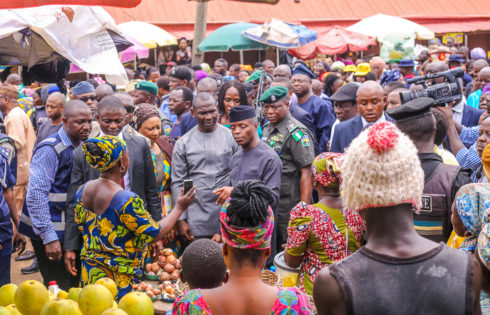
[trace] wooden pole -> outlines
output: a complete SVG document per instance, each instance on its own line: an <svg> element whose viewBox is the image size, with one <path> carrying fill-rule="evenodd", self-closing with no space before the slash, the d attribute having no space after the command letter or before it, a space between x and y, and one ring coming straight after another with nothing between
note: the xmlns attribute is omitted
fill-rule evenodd
<svg viewBox="0 0 490 315"><path fill-rule="evenodd" d="M198 65L204 62L204 52L197 52L197 48L204 39L206 31L207 9L207 0L197 0L196 19L194 35L193 43L193 47L192 65Z"/></svg>

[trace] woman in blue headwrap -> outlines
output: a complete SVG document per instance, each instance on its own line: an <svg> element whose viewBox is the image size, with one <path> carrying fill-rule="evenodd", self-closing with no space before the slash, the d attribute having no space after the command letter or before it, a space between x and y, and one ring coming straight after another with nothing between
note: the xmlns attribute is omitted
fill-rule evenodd
<svg viewBox="0 0 490 315"><path fill-rule="evenodd" d="M486 214L486 210L490 208L490 183L472 183L462 186L457 193L453 203L451 220L455 232L458 235L465 238L459 249L474 253L478 237L485 221Z"/></svg>
<svg viewBox="0 0 490 315"><path fill-rule="evenodd" d="M94 283L100 278L107 277L113 279L118 287L118 300L131 291L133 284L139 282L138 277L142 275L144 259L148 251L149 244L160 240L172 227L194 199L195 193L195 188L191 189L186 195L180 195L172 212L158 223L154 221L144 207L143 201L135 194L122 188L121 182L129 166L129 159L125 142L113 136L104 136L87 140L83 145L82 150L87 161L90 166L100 171L100 177L83 185L77 192L75 196L75 220L82 232L83 240L83 246L81 252L81 286ZM72 268L71 272L76 274L77 270Z"/></svg>

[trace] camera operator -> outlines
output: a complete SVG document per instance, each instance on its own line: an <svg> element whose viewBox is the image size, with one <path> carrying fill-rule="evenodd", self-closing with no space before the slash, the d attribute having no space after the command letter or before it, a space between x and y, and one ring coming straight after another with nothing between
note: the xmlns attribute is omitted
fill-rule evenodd
<svg viewBox="0 0 490 315"><path fill-rule="evenodd" d="M467 127L477 126L481 115L483 111L474 108L466 104L466 100L463 94L461 94L461 98L459 102L455 102L448 104L452 109L453 115L453 119L455 123L460 124ZM429 64L426 71L428 75L431 75L443 72L449 70L448 64L443 62L437 61ZM440 77L431 80L427 80L426 84L431 85L444 83L445 79L444 77ZM460 77L458 79L462 90L463 86Z"/></svg>
<svg viewBox="0 0 490 315"><path fill-rule="evenodd" d="M438 107L437 109L446 117L448 124L448 130L447 132L451 149L461 167L464 168L471 169L472 173L471 178L472 182L481 182L486 180L486 176L482 176L481 155L486 145L490 143L490 121L487 110L482 114L480 125L469 128L454 122L452 108L444 107Z"/></svg>
<svg viewBox="0 0 490 315"><path fill-rule="evenodd" d="M461 186L471 182L468 171L464 171L458 166L444 164L441 156L434 152L434 142L436 134L436 120L431 112L431 108L437 105L434 99L426 97L419 97L406 103L402 106L386 111L395 120L398 128L410 137L417 149L422 168L424 172L424 188L420 212L414 216L414 227L420 235L437 242L446 242L452 229L451 220L451 208L455 195Z"/></svg>

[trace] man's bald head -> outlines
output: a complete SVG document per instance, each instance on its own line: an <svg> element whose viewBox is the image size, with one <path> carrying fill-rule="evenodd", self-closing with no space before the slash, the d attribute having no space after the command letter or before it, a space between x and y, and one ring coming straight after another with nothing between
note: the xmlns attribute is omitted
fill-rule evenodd
<svg viewBox="0 0 490 315"><path fill-rule="evenodd" d="M216 100L212 94L207 92L203 92L197 94L193 101L193 108L196 109L201 105L207 104L205 105L207 105L211 103L216 105L217 107L217 103Z"/></svg>
<svg viewBox="0 0 490 315"><path fill-rule="evenodd" d="M87 113L91 116L91 111L88 105L84 102L80 100L72 100L65 104L63 114L63 118L69 119L73 116L78 114L79 113Z"/></svg>
<svg viewBox="0 0 490 315"><path fill-rule="evenodd" d="M428 65L426 70L427 74L434 74L449 70L449 69L448 65L444 62L440 61L434 61L436 62L432 62Z"/></svg>
<svg viewBox="0 0 490 315"><path fill-rule="evenodd" d="M197 85L197 93L201 93L205 92L214 94L213 93L217 92L218 88L217 82L215 79L208 77L207 77L200 80Z"/></svg>
<svg viewBox="0 0 490 315"><path fill-rule="evenodd" d="M358 89L356 95L359 113L367 122L372 123L376 122L383 114L383 110L387 103L387 99L384 94L384 90L382 86L375 81L365 81Z"/></svg>
<svg viewBox="0 0 490 315"><path fill-rule="evenodd" d="M484 59L478 59L480 60L476 60L473 64L473 71L476 76L483 68L484 68L489 66L488 62Z"/></svg>
<svg viewBox="0 0 490 315"><path fill-rule="evenodd" d="M288 65L282 64L283 65L279 65L274 69L273 74L273 78L283 77L289 79L291 79L292 75L291 69Z"/></svg>
<svg viewBox="0 0 490 315"><path fill-rule="evenodd" d="M17 85L21 84L21 77L17 74L11 74L7 77L6 82L8 84Z"/></svg>
<svg viewBox="0 0 490 315"><path fill-rule="evenodd" d="M113 90L111 86L107 84L100 84L95 90L96 97L100 100L105 97L109 95L113 94Z"/></svg>
<svg viewBox="0 0 490 315"><path fill-rule="evenodd" d="M47 102L54 102L57 104L64 106L66 102L66 99L64 95L59 92L54 92L50 94L47 99Z"/></svg>
<svg viewBox="0 0 490 315"><path fill-rule="evenodd" d="M321 94L323 90L323 85L319 80L315 79L313 80L311 85L313 94L318 95L316 96L321 96Z"/></svg>
<svg viewBox="0 0 490 315"><path fill-rule="evenodd" d="M121 91L119 91L114 93L111 95L117 98L122 102L124 106L134 106L134 100L129 93Z"/></svg>
<svg viewBox="0 0 490 315"><path fill-rule="evenodd" d="M374 81L365 81L358 89L356 95L359 96L359 94L366 93L366 92L371 94L374 93L382 93L380 94L384 95L384 90L383 88L378 82Z"/></svg>

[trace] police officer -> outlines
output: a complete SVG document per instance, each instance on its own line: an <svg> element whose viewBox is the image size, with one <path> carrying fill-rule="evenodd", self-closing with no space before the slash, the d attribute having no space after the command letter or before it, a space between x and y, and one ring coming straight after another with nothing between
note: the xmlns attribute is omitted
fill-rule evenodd
<svg viewBox="0 0 490 315"><path fill-rule="evenodd" d="M44 283L47 287L50 281L56 281L60 288L66 290L71 287L78 285L78 279L70 274L66 268L63 259L62 243L64 239L65 219L65 208L72 167L72 158L73 150L89 137L91 127L92 115L90 108L81 100L72 100L66 104L63 114L63 127L40 143L34 150L30 167L30 175L26 198L20 220L19 232L30 237L39 266Z"/></svg>
<svg viewBox="0 0 490 315"><path fill-rule="evenodd" d="M26 244L24 236L14 232L12 221L17 229L19 225L19 218L12 189L16 182L15 175L10 166L11 161L15 159L15 145L9 150L0 143L0 190L3 194L0 194L0 286L10 283L10 271L12 248L12 244L20 255L24 250ZM0 142L6 139L10 139L5 134L0 134Z"/></svg>
<svg viewBox="0 0 490 315"><path fill-rule="evenodd" d="M265 115L269 121L264 127L262 140L272 147L275 152L280 156L282 163L282 174L281 181L280 198L277 210L277 221L278 248L287 241L287 229L290 211L298 202L303 201L310 204L312 194L311 177L311 165L315 157L314 148L311 131L294 118L292 116L289 111L288 89L283 86L274 86L266 90L259 100L263 102Z"/></svg>
<svg viewBox="0 0 490 315"><path fill-rule="evenodd" d="M419 213L414 216L414 222L415 228L420 235L437 242L446 242L450 235L452 229L451 220L451 208L455 195L461 186L471 182L468 171L462 169L458 166L444 164L442 158L434 152L435 124L435 119L430 110L434 105L435 101L431 98L421 97L406 103L402 106L386 111L390 116L396 120L397 127L403 132L408 135L418 149L421 165L425 175L424 193L422 200L422 206Z"/></svg>

